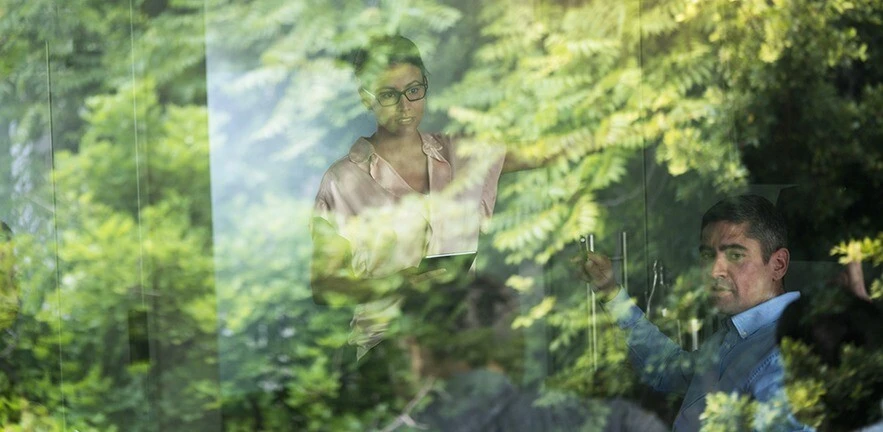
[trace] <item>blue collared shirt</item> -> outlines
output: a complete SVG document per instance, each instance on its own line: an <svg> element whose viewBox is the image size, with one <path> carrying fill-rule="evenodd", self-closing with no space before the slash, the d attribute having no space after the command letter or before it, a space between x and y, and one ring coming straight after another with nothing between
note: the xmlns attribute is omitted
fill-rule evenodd
<svg viewBox="0 0 883 432"><path fill-rule="evenodd" d="M706 406L706 398L710 393L721 392L750 396L754 400L767 403L784 401L784 373L779 350L776 344L776 324L786 306L801 295L796 292L785 293L738 314L723 320L721 329L713 334L697 351L687 352L662 333L646 319L643 313L628 296L625 291L621 290L616 297L604 306L613 314L620 327L629 331L628 344L631 359L644 381L659 391L683 394L685 398L672 428L677 431L697 431L701 428L700 417ZM789 420L785 430L806 430L787 414ZM771 425L756 425L755 428L767 430Z"/></svg>

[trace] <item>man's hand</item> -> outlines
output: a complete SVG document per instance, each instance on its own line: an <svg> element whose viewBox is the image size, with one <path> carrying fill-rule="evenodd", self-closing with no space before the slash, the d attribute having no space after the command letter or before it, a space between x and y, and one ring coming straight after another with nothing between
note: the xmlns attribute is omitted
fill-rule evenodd
<svg viewBox="0 0 883 432"><path fill-rule="evenodd" d="M597 292L605 297L609 298L615 295L617 288L610 259L603 255L589 251L582 267L582 275L586 281L590 282Z"/></svg>

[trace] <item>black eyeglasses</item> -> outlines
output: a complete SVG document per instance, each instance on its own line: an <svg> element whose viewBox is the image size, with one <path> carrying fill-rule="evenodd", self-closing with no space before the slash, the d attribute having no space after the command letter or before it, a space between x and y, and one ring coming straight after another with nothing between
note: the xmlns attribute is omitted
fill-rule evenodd
<svg viewBox="0 0 883 432"><path fill-rule="evenodd" d="M392 106L399 103L401 96L412 102L425 98L428 86L424 79L424 83L409 87L400 92L394 89L385 89L377 93L376 95L367 90L362 89L370 95L375 98L379 105L384 106Z"/></svg>

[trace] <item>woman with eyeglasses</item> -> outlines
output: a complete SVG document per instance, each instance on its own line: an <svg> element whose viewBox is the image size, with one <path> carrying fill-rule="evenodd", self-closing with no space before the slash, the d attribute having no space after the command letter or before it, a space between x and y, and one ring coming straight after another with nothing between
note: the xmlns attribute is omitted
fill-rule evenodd
<svg viewBox="0 0 883 432"><path fill-rule="evenodd" d="M476 252L481 223L491 216L496 198L497 183L505 159L503 150L487 148L462 149L448 136L420 131L430 87L426 68L415 44L402 36L391 36L375 40L366 48L355 53L351 59L359 85L358 93L362 103L376 118L377 128L371 136L357 138L347 155L334 163L323 176L315 202L316 216L313 222L314 252L312 271L313 297L319 303L358 303L351 342L359 346L358 357L379 342L403 300L396 292L415 275L415 269L425 256Z"/></svg>

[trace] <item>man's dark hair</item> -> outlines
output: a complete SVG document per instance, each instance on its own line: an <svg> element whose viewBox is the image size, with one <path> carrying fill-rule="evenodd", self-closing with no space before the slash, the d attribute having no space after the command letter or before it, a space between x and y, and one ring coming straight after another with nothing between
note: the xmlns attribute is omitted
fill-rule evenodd
<svg viewBox="0 0 883 432"><path fill-rule="evenodd" d="M787 247L787 228L784 218L772 203L763 197L755 195L740 195L721 200L713 206L703 215L701 229L714 222L728 222L736 224L748 223L747 236L759 241L763 255L764 262L768 262L772 254L779 249Z"/></svg>
<svg viewBox="0 0 883 432"><path fill-rule="evenodd" d="M373 77L391 66L399 64L410 64L420 69L424 78L428 74L418 48L411 40L399 35L377 37L370 40L367 47L353 51L347 56L354 69L355 75L361 79L367 77Z"/></svg>

